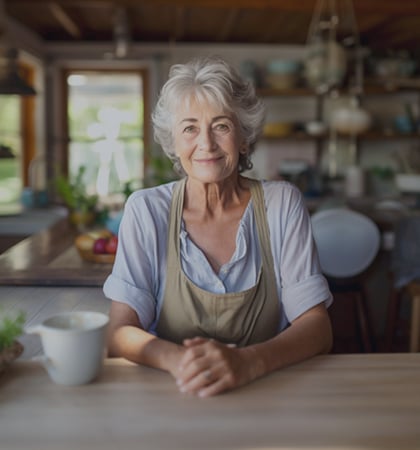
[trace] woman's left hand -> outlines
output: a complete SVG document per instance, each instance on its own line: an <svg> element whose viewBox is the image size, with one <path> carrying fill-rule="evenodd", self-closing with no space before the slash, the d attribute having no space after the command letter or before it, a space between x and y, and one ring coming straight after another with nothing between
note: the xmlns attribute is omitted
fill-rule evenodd
<svg viewBox="0 0 420 450"><path fill-rule="evenodd" d="M257 377L255 370L255 364L250 359L253 353L250 347L238 349L235 345L223 344L214 340L197 337L192 339L186 339L183 344L187 349L182 357L178 370L177 384L181 392L194 394L203 397L215 395L224 391L232 389L250 382Z"/></svg>

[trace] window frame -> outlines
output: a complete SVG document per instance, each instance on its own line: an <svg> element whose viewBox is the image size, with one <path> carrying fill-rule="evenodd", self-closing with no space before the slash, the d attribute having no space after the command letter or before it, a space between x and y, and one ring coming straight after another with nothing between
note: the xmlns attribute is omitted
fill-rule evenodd
<svg viewBox="0 0 420 450"><path fill-rule="evenodd" d="M150 132L151 120L150 116L149 81L149 70L145 68L132 69L114 68L96 68L79 66L75 68L68 67L61 70L60 78L62 105L60 114L61 122L60 127L62 131L63 141L62 156L59 160L59 172L65 176L69 176L69 147L70 139L68 123L68 101L69 91L67 81L68 76L77 72L94 73L134 74L139 76L142 80L143 114L144 121L143 124L143 148L144 146L143 158L144 170L147 171L147 164L150 158Z"/></svg>

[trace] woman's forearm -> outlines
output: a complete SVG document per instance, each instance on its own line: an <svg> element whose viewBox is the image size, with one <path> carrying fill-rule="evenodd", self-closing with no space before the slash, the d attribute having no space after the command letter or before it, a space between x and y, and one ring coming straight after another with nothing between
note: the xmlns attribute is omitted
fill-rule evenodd
<svg viewBox="0 0 420 450"><path fill-rule="evenodd" d="M254 372L253 377L257 378L273 371L302 361L318 354L328 353L331 349L332 343L332 335L331 326L328 314L323 305L318 305L305 313L294 321L288 328L272 339L263 343L257 344L241 349L252 364Z"/></svg>
<svg viewBox="0 0 420 450"><path fill-rule="evenodd" d="M184 351L183 347L167 341L158 338L149 332L145 331L135 311L129 306L120 302L112 301L110 311L110 322L108 328L108 354L112 357L123 357L138 364L142 364L169 371L175 376L179 364L179 360Z"/></svg>
<svg viewBox="0 0 420 450"><path fill-rule="evenodd" d="M171 372L175 377L179 361L183 353L183 347L165 340L160 339L153 335L133 325L124 325L114 330L108 341L108 350L109 356L114 356L123 357L131 361Z"/></svg>

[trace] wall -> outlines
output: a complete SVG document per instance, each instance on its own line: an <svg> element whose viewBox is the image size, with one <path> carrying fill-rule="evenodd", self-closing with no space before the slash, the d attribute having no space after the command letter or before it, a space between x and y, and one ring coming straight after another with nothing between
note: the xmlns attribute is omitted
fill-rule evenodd
<svg viewBox="0 0 420 450"><path fill-rule="evenodd" d="M44 122L47 131L49 155L62 155L62 131L60 127L62 120L62 113L60 93L60 71L64 68L147 68L150 72L150 97L152 105L155 103L160 87L166 79L169 68L172 64L186 61L193 57L214 54L224 57L240 70L242 61L251 59L263 67L273 58L304 58L304 48L293 46L288 47L252 45L219 46L209 45L139 45L131 49L130 58L122 61L103 56L114 50L110 44L92 45L54 45L46 46L42 57L45 80L41 80L39 100L45 105L47 115L39 114L40 122ZM261 140L254 157L254 175L263 178L275 177L283 159L304 159L314 164L316 155L314 143L307 141L282 140L277 142ZM289 97L282 99L265 99L268 107L268 120L306 121L314 118L316 106L314 99L305 97ZM376 141L363 144L361 155L361 164L367 168L377 165L395 165L394 153L410 143L397 141L387 142ZM370 287L374 312L374 323L377 334L382 334L387 296L386 273L387 264L375 274ZM392 114L401 107L401 103L394 102L381 98L372 98L369 107L381 114ZM321 167L327 167L326 152L325 151Z"/></svg>
<svg viewBox="0 0 420 450"><path fill-rule="evenodd" d="M59 158L62 154L61 103L59 84L59 76L61 68L78 66L104 68L147 67L151 74L150 93L151 105L155 103L159 89L167 76L169 67L174 63L184 62L193 57L214 54L224 57L239 69L243 61L251 60L263 67L272 59L281 58L303 59L305 52L304 46L252 45L214 45L204 44L184 45L175 43L161 44L137 44L130 47L128 59L122 60L110 59L114 49L113 43L87 44L47 44L19 24L7 18L7 34L25 50L24 57L39 68L36 87L39 92L37 99L37 152L42 158L48 148L48 158ZM314 165L316 157L315 145L307 141L282 140L278 142L262 140L253 158L254 166L253 175L264 178L276 176L284 159L303 159ZM313 99L300 97L283 99L266 99L268 107L268 121L297 121L304 122L314 117L316 105ZM414 144L406 140L387 142L383 141L369 142L361 145L360 161L362 166L368 169L375 165L397 167L395 153ZM377 98L368 101L373 110L380 114L395 115L403 109L403 101L394 102ZM346 164L347 142L341 142L339 170L344 173ZM324 148L321 166L325 172L328 166L327 152Z"/></svg>
<svg viewBox="0 0 420 450"><path fill-rule="evenodd" d="M152 107L156 100L160 86L166 79L171 64L183 62L197 56L218 55L226 59L239 69L244 61L251 60L264 68L271 59L303 59L306 49L302 46L250 45L208 45L204 44L186 45L171 44L165 45L144 44L132 46L128 58L124 60L109 59L113 49L112 44L83 45L65 44L47 45L49 83L46 92L48 97L54 99L54 103L50 104L49 124L55 129L50 131L56 142L48 144L54 148L53 154L60 154L60 141L59 114L61 100L59 96L58 84L59 70L65 67L89 66L100 68L122 68L147 67L151 72L150 95ZM253 158L254 164L253 175L264 178L270 178L277 175L283 159L303 159L314 165L316 158L316 147L313 142L288 140L272 141L261 140ZM314 98L306 97L289 97L282 99L266 98L269 121L294 121L305 122L315 117L316 105ZM406 140L389 142L383 141L368 142L361 145L360 164L367 169L377 165L397 168L395 153L414 144ZM396 115L403 107L403 100L397 102L388 98L375 97L368 100L369 108L380 114ZM340 141L339 172L343 173L348 163L348 142ZM328 167L328 153L324 147L321 165L325 172Z"/></svg>
<svg viewBox="0 0 420 450"><path fill-rule="evenodd" d="M107 59L103 57L113 51L112 46L105 44L92 46L58 45L48 45L49 73L52 78L49 84L49 96L54 99L50 121L55 127L53 134L58 142L49 143L55 148L55 154L60 154L59 143L59 137L62 133L60 129L59 111L60 107L59 88L59 70L66 67L89 66L100 68L147 67L151 73L150 96L152 106L155 102L160 88L166 79L170 66L175 63L185 62L194 57L206 55L218 55L226 59L240 70L242 61L251 59L263 67L273 58L299 58L303 57L304 48L293 46L288 47L252 45L219 45L140 45L130 48L130 57L124 61ZM273 175L271 168L277 166L280 153L278 144L261 142L254 158L254 175L270 179ZM281 120L285 113L293 118L311 118L314 107L311 99L290 99L283 108L274 107L269 109L268 116L269 120ZM287 146L282 145L285 157L301 154L306 158L313 161L313 145L289 142ZM269 106L271 101L267 99Z"/></svg>

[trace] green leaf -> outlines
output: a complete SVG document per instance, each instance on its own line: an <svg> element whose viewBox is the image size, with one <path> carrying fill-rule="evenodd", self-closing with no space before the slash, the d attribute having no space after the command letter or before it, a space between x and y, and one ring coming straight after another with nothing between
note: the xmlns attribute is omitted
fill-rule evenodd
<svg viewBox="0 0 420 450"><path fill-rule="evenodd" d="M16 338L20 336L23 332L23 328L26 318L25 312L20 311L16 314L8 314L10 315L2 314L0 310L0 351L12 345Z"/></svg>
<svg viewBox="0 0 420 450"><path fill-rule="evenodd" d="M93 212L98 202L98 195L88 195L86 192L86 188L83 179L84 174L87 167L81 166L76 175L73 182L72 182L67 178L61 175L55 179L55 186L59 195L68 208L74 211L87 212Z"/></svg>

